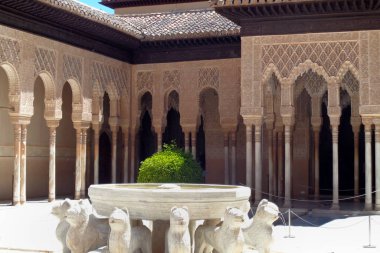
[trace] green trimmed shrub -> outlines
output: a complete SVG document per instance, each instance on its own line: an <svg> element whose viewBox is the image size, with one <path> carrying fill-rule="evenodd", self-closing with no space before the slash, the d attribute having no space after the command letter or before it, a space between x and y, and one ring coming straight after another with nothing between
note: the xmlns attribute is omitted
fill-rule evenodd
<svg viewBox="0 0 380 253"><path fill-rule="evenodd" d="M202 176L202 170L200 166L193 158L191 154L185 152L174 144L164 144L163 150L154 154L150 157L146 158L141 164L139 169L138 182L141 183L201 183L203 179Z"/></svg>

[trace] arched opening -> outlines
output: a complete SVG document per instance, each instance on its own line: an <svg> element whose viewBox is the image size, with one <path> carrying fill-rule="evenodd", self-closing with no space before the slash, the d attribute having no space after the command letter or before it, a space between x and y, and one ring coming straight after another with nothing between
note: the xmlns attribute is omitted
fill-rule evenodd
<svg viewBox="0 0 380 253"><path fill-rule="evenodd" d="M169 94L168 99L168 103L167 110L168 108L167 118L166 116L167 122L166 127L163 136L163 143L167 143L175 142L177 146L177 147L184 148L184 137L180 123L179 102L179 96L177 92L173 91Z"/></svg>
<svg viewBox="0 0 380 253"><path fill-rule="evenodd" d="M319 175L320 181L320 195L332 195L332 135L330 125L330 121L329 117L327 113L327 105L328 101L327 96L327 92L323 95L321 109L322 120L322 124L320 132L319 143L319 151L320 159L319 157L320 165L320 177Z"/></svg>
<svg viewBox="0 0 380 253"><path fill-rule="evenodd" d="M208 88L203 90L200 94L199 105L201 117L203 117L203 128L205 141L203 150L208 150L205 153L205 183L224 183L224 137L222 129L220 124L219 105L219 97L217 91L211 88ZM199 149L203 149L200 146Z"/></svg>
<svg viewBox="0 0 380 253"><path fill-rule="evenodd" d="M99 145L99 183L111 183L112 179L111 176L112 173L111 146L110 136L104 131L103 132L100 136Z"/></svg>
<svg viewBox="0 0 380 253"><path fill-rule="evenodd" d="M63 87L62 94L62 118L57 129L56 134L56 190L57 196L74 196L75 180L75 172L76 168L75 164L76 160L76 132L73 125L72 116L73 91L70 84L66 82Z"/></svg>
<svg viewBox="0 0 380 253"><path fill-rule="evenodd" d="M12 199L13 172L14 164L14 139L13 126L10 121L9 112L11 110L9 100L9 82L6 74L4 70L0 67L0 131L0 162L1 166L0 173L0 201L6 200L8 201Z"/></svg>
<svg viewBox="0 0 380 253"><path fill-rule="evenodd" d="M33 104L34 108L34 112L29 127L28 125L27 146L27 174L26 176L27 198L45 197L48 196L49 174L49 130L44 116L45 106L44 102L45 94L45 86L42 79L39 76L34 83L34 100Z"/></svg>
<svg viewBox="0 0 380 253"><path fill-rule="evenodd" d="M196 136L196 158L204 172L205 172L206 166L206 162L205 155L206 157L205 142L204 122L203 116L201 116L200 119L200 123ZM205 173L202 174L205 175Z"/></svg>
<svg viewBox="0 0 380 253"><path fill-rule="evenodd" d="M338 140L339 170L339 183L340 195L353 195L354 191L354 136L350 120L351 118L351 102L349 94L344 90L340 90L340 102L342 109L340 120Z"/></svg>
<svg viewBox="0 0 380 253"><path fill-rule="evenodd" d="M140 118L140 126L138 135L139 137L139 161L143 161L154 153L156 149L155 139L155 135L152 131L152 120L151 116L152 104L152 98L151 93L147 92L141 97L140 108L141 113Z"/></svg>

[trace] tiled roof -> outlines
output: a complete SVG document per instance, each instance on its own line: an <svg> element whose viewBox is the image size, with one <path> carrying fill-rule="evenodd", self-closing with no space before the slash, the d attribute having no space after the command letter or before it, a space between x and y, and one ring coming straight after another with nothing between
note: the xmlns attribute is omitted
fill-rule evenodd
<svg viewBox="0 0 380 253"><path fill-rule="evenodd" d="M39 2L44 3L51 6L55 8L59 8L66 11L76 14L95 22L108 26L112 28L120 31L137 38L141 39L142 35L140 30L129 23L112 14L109 14L76 1L77 0L38 0Z"/></svg>
<svg viewBox="0 0 380 253"><path fill-rule="evenodd" d="M231 36L240 34L240 27L228 19L216 13L213 9L203 9L201 10L177 11L161 13L141 14L135 14L119 16L121 18L126 22L138 28L142 33L145 41L192 38L209 37Z"/></svg>
<svg viewBox="0 0 380 253"><path fill-rule="evenodd" d="M211 0L214 6L222 7L227 6L240 6L255 5L259 5L268 4L266 5L273 4L287 3L302 2L315 2L318 0Z"/></svg>

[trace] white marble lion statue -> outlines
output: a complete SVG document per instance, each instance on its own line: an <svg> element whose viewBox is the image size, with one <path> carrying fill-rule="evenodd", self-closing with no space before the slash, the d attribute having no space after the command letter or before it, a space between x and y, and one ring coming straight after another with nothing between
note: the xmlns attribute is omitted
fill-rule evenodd
<svg viewBox="0 0 380 253"><path fill-rule="evenodd" d="M103 246L107 246L107 242L108 234L109 230L108 219L98 217L94 212L91 205L88 200L84 200L72 205L67 211L65 218L69 225L69 229L67 233L66 240L67 247L69 248L72 253L86 253L90 251L95 250Z"/></svg>
<svg viewBox="0 0 380 253"><path fill-rule="evenodd" d="M251 249L258 251L258 253L269 253L272 240L272 234L273 230L272 226L273 222L279 218L279 210L276 204L272 203L265 199L260 201L255 214L253 218L248 221L242 228L244 236L246 246Z"/></svg>
<svg viewBox="0 0 380 253"><path fill-rule="evenodd" d="M244 246L244 239L243 234L241 228L244 222L244 218L245 214L241 210L237 208L227 208L224 215L224 219L221 225L202 225L197 228L195 234L195 253L212 253L214 249L219 253L242 253Z"/></svg>
<svg viewBox="0 0 380 253"><path fill-rule="evenodd" d="M111 228L109 239L109 247L108 249L110 253L133 253L140 250L144 253L152 253L152 235L150 230L144 225L140 225L132 227L129 213L127 209L122 210L122 209L115 208L115 210L111 214L109 218L109 224Z"/></svg>
<svg viewBox="0 0 380 253"><path fill-rule="evenodd" d="M74 203L74 202L67 198L63 201L61 201L57 203L52 207L52 211L51 213L56 216L59 220L58 227L57 225L56 231L56 235L57 239L61 242L62 248L62 252L65 253L70 253L70 251L66 244L66 236L70 226L68 222L67 222L65 218L67 210L71 208Z"/></svg>
<svg viewBox="0 0 380 253"><path fill-rule="evenodd" d="M191 238L189 230L189 213L187 207L177 208L179 207L172 207L170 214L170 227L166 234L165 249L165 253L191 253Z"/></svg>

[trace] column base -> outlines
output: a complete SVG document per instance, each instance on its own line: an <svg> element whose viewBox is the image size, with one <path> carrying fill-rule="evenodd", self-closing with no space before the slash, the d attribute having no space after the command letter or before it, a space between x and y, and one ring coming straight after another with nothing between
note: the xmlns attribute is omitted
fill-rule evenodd
<svg viewBox="0 0 380 253"><path fill-rule="evenodd" d="M375 206L375 210L378 211L380 211L380 204L376 204Z"/></svg>
<svg viewBox="0 0 380 253"><path fill-rule="evenodd" d="M81 198L85 198L86 196L86 192L85 191L81 191L80 194Z"/></svg>
<svg viewBox="0 0 380 253"><path fill-rule="evenodd" d="M372 211L373 209L372 203L365 203L365 205L364 210L367 211Z"/></svg>
<svg viewBox="0 0 380 253"><path fill-rule="evenodd" d="M76 192L75 194L75 198L74 199L76 200L80 200L81 199L80 192Z"/></svg>
<svg viewBox="0 0 380 253"><path fill-rule="evenodd" d="M20 206L20 201L15 201L11 204L14 206Z"/></svg>
<svg viewBox="0 0 380 253"><path fill-rule="evenodd" d="M20 201L20 204L23 205L27 202L25 201Z"/></svg>
<svg viewBox="0 0 380 253"><path fill-rule="evenodd" d="M55 197L49 197L48 200L48 202L52 202L55 201Z"/></svg>
<svg viewBox="0 0 380 253"><path fill-rule="evenodd" d="M330 208L330 210L339 210L340 208L339 203L333 203Z"/></svg>

